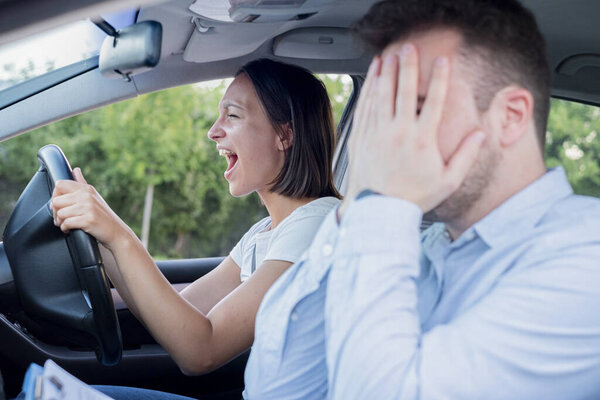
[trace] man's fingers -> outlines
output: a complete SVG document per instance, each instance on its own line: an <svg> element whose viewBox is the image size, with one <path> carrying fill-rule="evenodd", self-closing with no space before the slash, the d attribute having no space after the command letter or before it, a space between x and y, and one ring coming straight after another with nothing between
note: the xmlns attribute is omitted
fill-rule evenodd
<svg viewBox="0 0 600 400"><path fill-rule="evenodd" d="M380 72L381 64L381 60L379 56L375 56L370 65L365 82L362 87L353 118L351 135L350 136L349 146L351 151L356 147L355 144L365 132L363 132L363 125L365 125L365 120L369 117L371 110L371 106L375 83Z"/></svg>
<svg viewBox="0 0 600 400"><path fill-rule="evenodd" d="M402 49L400 55L400 65L398 89L398 93L396 97L396 116L403 123L408 123L416 118L416 112L418 93L419 67L418 55L415 47L411 44L405 44Z"/></svg>
<svg viewBox="0 0 600 400"><path fill-rule="evenodd" d="M429 86L428 91L420 116L419 121L422 128L420 133L421 137L429 143L437 142L437 133L442 116L448 87L450 71L449 61L447 57L439 57L434 64L432 76Z"/></svg>
<svg viewBox="0 0 600 400"><path fill-rule="evenodd" d="M476 131L472 133L465 139L449 161L447 165L445 179L450 187L453 187L455 191L463 181L476 160L485 137L483 131Z"/></svg>
<svg viewBox="0 0 600 400"><path fill-rule="evenodd" d="M376 107L380 121L389 121L394 116L395 110L396 95L398 80L398 58L396 54L389 54L384 57L381 69L381 73L378 79L377 85L376 102Z"/></svg>
<svg viewBox="0 0 600 400"><path fill-rule="evenodd" d="M356 110L354 114L354 121L359 120L365 116L367 112L368 107L366 106L367 100L369 100L372 95L374 84L377 80L377 78L380 72L381 61L379 56L375 56L370 65L367 74L364 84L362 86L359 98L357 103Z"/></svg>

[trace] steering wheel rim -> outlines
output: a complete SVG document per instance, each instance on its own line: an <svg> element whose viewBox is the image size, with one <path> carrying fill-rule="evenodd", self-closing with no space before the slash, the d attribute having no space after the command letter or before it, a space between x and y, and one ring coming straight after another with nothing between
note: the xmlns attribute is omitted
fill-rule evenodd
<svg viewBox="0 0 600 400"><path fill-rule="evenodd" d="M52 212L49 208L51 195L58 180L73 180L72 170L62 150L57 145L46 145L38 151L39 169L19 199L4 231L4 246L25 313L42 319L62 330L66 327L65 336L73 340L87 343L95 347L97 359L104 365L115 365L120 361L122 353L122 340L119 325L110 290L110 285L101 258L97 241L90 235L81 230L73 230L66 234L53 224ZM63 274L58 280L48 272Z"/></svg>
<svg viewBox="0 0 600 400"><path fill-rule="evenodd" d="M102 261L96 239L82 230L71 230L66 236L68 248L82 287L82 294L89 303L95 327L95 335L98 341L99 348L97 354L99 361L106 365L116 364L120 359L122 351L122 342L119 325L110 290L110 285ZM50 191L53 192L57 180L74 180L71 167L62 150L57 145L48 145L41 148L38 152L38 159L41 169L47 170Z"/></svg>

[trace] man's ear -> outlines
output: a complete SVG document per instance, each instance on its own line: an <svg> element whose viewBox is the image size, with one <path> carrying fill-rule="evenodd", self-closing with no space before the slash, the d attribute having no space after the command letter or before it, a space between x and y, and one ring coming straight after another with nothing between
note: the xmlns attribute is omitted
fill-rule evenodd
<svg viewBox="0 0 600 400"><path fill-rule="evenodd" d="M503 89L497 93L492 102L492 107L494 108L500 130L499 144L503 147L510 147L529 131L532 125L534 102L531 92L523 88L511 86Z"/></svg>
<svg viewBox="0 0 600 400"><path fill-rule="evenodd" d="M281 151L285 151L289 149L292 145L293 141L293 131L291 127L291 122L286 123L282 125L283 134L280 138L280 140L278 144L278 149Z"/></svg>

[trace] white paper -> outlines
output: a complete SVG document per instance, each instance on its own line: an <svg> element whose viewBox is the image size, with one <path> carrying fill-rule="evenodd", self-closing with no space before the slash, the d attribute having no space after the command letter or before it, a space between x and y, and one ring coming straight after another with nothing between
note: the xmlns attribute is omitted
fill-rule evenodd
<svg viewBox="0 0 600 400"><path fill-rule="evenodd" d="M42 393L41 400L59 400L63 399L74 400L111 400L111 398L82 382L60 367L56 363L51 360L47 360L44 365L44 371L42 377Z"/></svg>

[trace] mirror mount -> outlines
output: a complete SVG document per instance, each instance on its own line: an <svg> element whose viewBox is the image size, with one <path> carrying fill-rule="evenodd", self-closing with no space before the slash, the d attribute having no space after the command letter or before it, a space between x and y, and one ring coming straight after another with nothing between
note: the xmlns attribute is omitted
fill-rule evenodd
<svg viewBox="0 0 600 400"><path fill-rule="evenodd" d="M104 20L99 19L92 21L108 35L102 45L99 58L99 68L102 75L108 78L122 78L129 82L132 76L150 70L158 64L161 52L162 32L162 25L156 21L145 21L129 26L118 31Z"/></svg>

